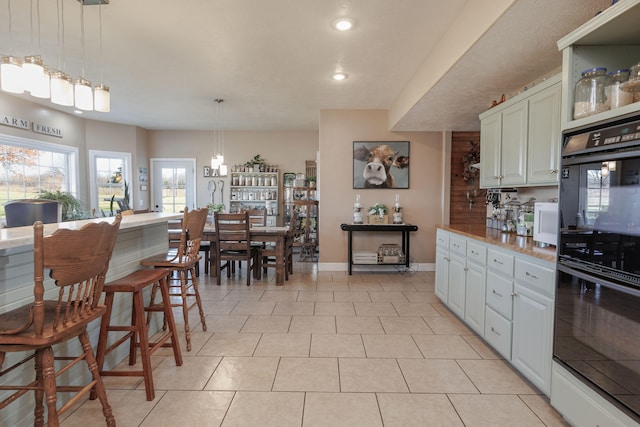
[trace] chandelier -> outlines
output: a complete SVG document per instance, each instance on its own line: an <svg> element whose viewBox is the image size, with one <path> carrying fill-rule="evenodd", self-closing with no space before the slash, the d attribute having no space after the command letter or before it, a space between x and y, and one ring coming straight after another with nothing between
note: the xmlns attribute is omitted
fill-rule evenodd
<svg viewBox="0 0 640 427"><path fill-rule="evenodd" d="M0 65L0 88L5 92L20 94L27 92L33 97L50 100L54 104L65 106L74 106L80 110L104 112L110 112L110 88L102 82L102 70L100 74L100 84L93 87L91 81L85 77L85 33L84 6L98 5L99 23L99 55L102 62L102 4L108 4L110 0L77 0L80 4L80 24L81 32L80 36L82 51L82 67L80 76L75 81L64 70L64 0L56 0L57 10L58 46L58 67L53 67L45 64L40 53L40 0L35 0L36 7L34 11L34 0L30 0L30 21L32 46L34 38L34 19L37 23L37 53L27 55L23 58L14 55L12 51L13 46L12 15L12 0L8 0L9 55L2 54ZM20 4L25 4L24 0L20 0Z"/></svg>
<svg viewBox="0 0 640 427"><path fill-rule="evenodd" d="M223 116L223 99L218 98L214 100L214 126L213 149L213 154L211 158L211 167L214 171L214 175L221 176L227 176L227 166L224 162L224 131L222 122Z"/></svg>

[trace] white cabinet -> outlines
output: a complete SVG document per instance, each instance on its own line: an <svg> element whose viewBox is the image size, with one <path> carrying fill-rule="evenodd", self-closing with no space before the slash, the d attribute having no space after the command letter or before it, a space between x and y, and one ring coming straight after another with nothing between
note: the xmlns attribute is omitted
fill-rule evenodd
<svg viewBox="0 0 640 427"><path fill-rule="evenodd" d="M521 285L515 284L513 322L512 364L531 381L546 395L550 394L551 361L552 361L553 300L535 292Z"/></svg>
<svg viewBox="0 0 640 427"><path fill-rule="evenodd" d="M485 312L486 272L486 259L487 247L468 239L466 255L467 264L465 288L465 303L464 318L465 322L481 336L484 336Z"/></svg>
<svg viewBox="0 0 640 427"><path fill-rule="evenodd" d="M555 280L555 271L549 266L541 265L530 260L516 259L515 266L515 278L513 312L513 332L512 363L521 372L546 395L550 395L554 307L553 300Z"/></svg>
<svg viewBox="0 0 640 427"><path fill-rule="evenodd" d="M581 77L582 71L595 67L605 67L610 71L629 68L640 60L640 0L626 0L617 3L558 41L558 46L562 51L563 59L562 64L564 78L562 84L562 130L588 125L603 120L640 111L640 101L612 110L603 112L577 120L573 120L573 108L575 84Z"/></svg>
<svg viewBox="0 0 640 427"><path fill-rule="evenodd" d="M516 186L526 184L527 131L528 127L528 100L525 100L502 110L502 134L501 177L501 185L506 186Z"/></svg>
<svg viewBox="0 0 640 427"><path fill-rule="evenodd" d="M560 86L561 76L557 75L480 115L481 125L481 155L480 184L481 188L530 186L556 184L557 180L560 134L560 117L561 95Z"/></svg>
<svg viewBox="0 0 640 427"><path fill-rule="evenodd" d="M449 252L448 248L438 247L436 249L436 261L435 288L435 295L446 305L448 302L449 274Z"/></svg>
<svg viewBox="0 0 640 427"><path fill-rule="evenodd" d="M435 293L438 298L446 305L448 301L449 275L449 241L450 233L438 228L436 238L436 256Z"/></svg>
<svg viewBox="0 0 640 427"><path fill-rule="evenodd" d="M561 116L561 85L557 84L544 91L534 95L529 100L529 118L527 159L528 157L527 174L527 183L531 185L556 185L558 180L561 134L560 126Z"/></svg>
<svg viewBox="0 0 640 427"><path fill-rule="evenodd" d="M453 234L449 239L450 247L449 276L448 301L448 305L451 310L460 317L464 319L465 301L466 269L466 239Z"/></svg>

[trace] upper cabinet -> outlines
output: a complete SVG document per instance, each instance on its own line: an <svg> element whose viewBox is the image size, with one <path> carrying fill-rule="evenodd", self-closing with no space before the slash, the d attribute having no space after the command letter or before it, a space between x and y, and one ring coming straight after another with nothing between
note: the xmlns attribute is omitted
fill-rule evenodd
<svg viewBox="0 0 640 427"><path fill-rule="evenodd" d="M558 46L563 55L562 112L562 126L563 130L589 125L593 123L640 111L640 101L619 108L603 112L577 120L573 119L574 90L576 82L581 78L581 74L584 70L596 67L605 67L610 71L629 68L640 61L640 0L624 0L613 5L574 31L558 41Z"/></svg>
<svg viewBox="0 0 640 427"><path fill-rule="evenodd" d="M481 153L480 184L481 188L510 187L557 184L560 135L561 75L559 74L481 114Z"/></svg>

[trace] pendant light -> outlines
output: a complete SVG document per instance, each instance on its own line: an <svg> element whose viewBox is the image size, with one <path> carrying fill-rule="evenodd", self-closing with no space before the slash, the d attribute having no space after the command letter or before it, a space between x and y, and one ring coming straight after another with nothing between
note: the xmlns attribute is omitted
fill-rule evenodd
<svg viewBox="0 0 640 427"><path fill-rule="evenodd" d="M99 41L100 45L99 47L100 65L101 83L94 88L94 107L97 112L110 112L110 87L103 83L103 69L104 65L103 60L102 26L102 0L99 3Z"/></svg>
<svg viewBox="0 0 640 427"><path fill-rule="evenodd" d="M222 117L223 99L218 98L214 100L215 106L215 111L214 141L214 154L211 158L211 165L212 169L217 169L219 176L227 176L227 166L224 162L224 132L222 124Z"/></svg>
<svg viewBox="0 0 640 427"><path fill-rule="evenodd" d="M0 65L0 85L1 89L7 92L20 94L24 92L24 77L22 67L22 62L19 58L12 56L11 52L13 43L12 42L12 23L11 0L8 0L8 24L10 43L10 52L9 56L3 56Z"/></svg>
<svg viewBox="0 0 640 427"><path fill-rule="evenodd" d="M56 71L51 74L51 102L63 106L74 106L74 99L73 80L64 71ZM59 69L63 69L64 55L64 0L57 0L58 26L58 39L59 61Z"/></svg>
<svg viewBox="0 0 640 427"><path fill-rule="evenodd" d="M24 80L24 87L25 91L32 92L32 90L40 85L44 76L44 68L41 56L36 54L37 55L30 55L26 56L22 65ZM32 50L34 45L34 28L33 24L34 16L33 0L30 0L30 37ZM39 19L39 0L38 1L38 21Z"/></svg>
<svg viewBox="0 0 640 427"><path fill-rule="evenodd" d="M90 111L94 109L93 88L91 82L84 77L85 73L85 45L84 34L85 36L84 27L84 0L80 0L81 6L80 10L81 30L82 63L81 72L81 76L77 79L76 79L74 88L75 104L76 108L81 110Z"/></svg>

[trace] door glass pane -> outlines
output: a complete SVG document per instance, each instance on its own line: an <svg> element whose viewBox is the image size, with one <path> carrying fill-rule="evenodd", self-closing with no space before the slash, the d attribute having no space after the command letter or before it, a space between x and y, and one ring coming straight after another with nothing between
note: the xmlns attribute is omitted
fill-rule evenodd
<svg viewBox="0 0 640 427"><path fill-rule="evenodd" d="M162 203L163 211L167 213L178 213L185 210L186 202L186 168L165 168L163 167L161 171L162 179Z"/></svg>
<svg viewBox="0 0 640 427"><path fill-rule="evenodd" d="M99 211L103 213L107 216L115 215L115 213L119 208L114 199L120 199L124 197L124 187L125 177L123 176L124 162L124 158L100 157L96 157L96 184L98 197L97 204Z"/></svg>

